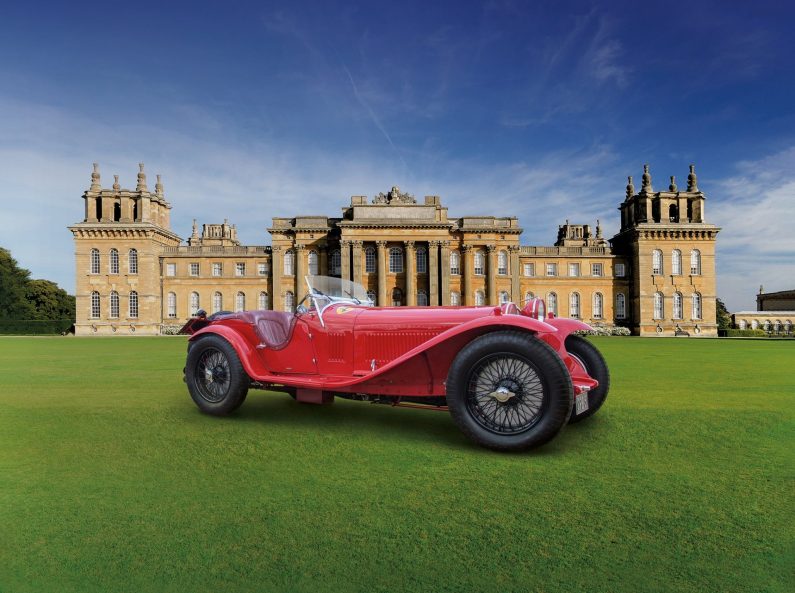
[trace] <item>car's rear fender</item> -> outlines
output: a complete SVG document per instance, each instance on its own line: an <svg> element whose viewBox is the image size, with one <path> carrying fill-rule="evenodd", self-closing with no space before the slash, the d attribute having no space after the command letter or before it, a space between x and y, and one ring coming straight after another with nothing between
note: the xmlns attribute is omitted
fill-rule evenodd
<svg viewBox="0 0 795 593"><path fill-rule="evenodd" d="M189 338L189 342L194 343L209 335L216 335L221 337L230 343L235 350L241 363L249 376L253 378L266 375L267 371L260 363L260 358L253 343L243 335L243 332L250 331L246 324L240 322L238 327L230 324L235 321L227 321L223 323L215 323L203 328L195 333Z"/></svg>

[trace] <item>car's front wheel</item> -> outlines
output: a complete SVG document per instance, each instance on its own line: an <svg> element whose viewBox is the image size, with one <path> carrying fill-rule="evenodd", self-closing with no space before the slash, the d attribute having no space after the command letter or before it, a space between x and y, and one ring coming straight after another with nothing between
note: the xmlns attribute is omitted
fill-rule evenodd
<svg viewBox="0 0 795 593"><path fill-rule="evenodd" d="M465 435L478 444L495 450L520 451L541 445L552 439L565 424L573 401L573 390L570 376L562 360L552 348L539 339L526 333L514 331L499 331L476 338L461 350L451 365L447 382L447 402L453 419Z"/></svg>
<svg viewBox="0 0 795 593"><path fill-rule="evenodd" d="M246 373L235 350L227 340L217 335L208 335L199 339L189 350L185 373L187 385L192 399L203 413L215 415L226 415L240 407L246 398L251 380Z"/></svg>

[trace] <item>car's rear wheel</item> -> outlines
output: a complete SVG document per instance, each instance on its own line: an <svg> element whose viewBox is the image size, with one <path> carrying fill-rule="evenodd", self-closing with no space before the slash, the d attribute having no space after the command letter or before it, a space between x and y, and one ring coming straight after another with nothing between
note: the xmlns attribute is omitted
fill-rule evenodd
<svg viewBox="0 0 795 593"><path fill-rule="evenodd" d="M499 331L476 338L461 350L451 365L447 381L447 402L453 419L465 435L476 443L495 450L520 451L541 445L552 439L565 424L573 401L573 390L570 376L562 360L550 346L530 334L513 331Z"/></svg>
<svg viewBox="0 0 795 593"><path fill-rule="evenodd" d="M234 348L222 336L208 335L199 339L189 350L186 367L186 380L191 397L202 412L214 415L226 415L237 409L245 401L251 380L246 373Z"/></svg>
<svg viewBox="0 0 795 593"><path fill-rule="evenodd" d="M609 370L605 360L597 348L590 342L581 336L570 335L566 338L565 346L568 353L583 367L587 374L599 382L598 387L588 393L588 409L579 414L573 409L568 423L575 423L590 417L598 411L606 399L610 385L610 379Z"/></svg>

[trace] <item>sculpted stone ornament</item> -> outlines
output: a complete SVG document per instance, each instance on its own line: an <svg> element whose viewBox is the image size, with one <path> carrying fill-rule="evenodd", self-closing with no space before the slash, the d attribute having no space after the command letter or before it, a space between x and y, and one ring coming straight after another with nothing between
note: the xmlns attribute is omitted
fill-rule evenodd
<svg viewBox="0 0 795 593"><path fill-rule="evenodd" d="M635 193L635 189L632 176L628 176L628 183L626 187L626 199L629 200Z"/></svg>
<svg viewBox="0 0 795 593"><path fill-rule="evenodd" d="M93 170L91 176L91 182L90 191L100 191L101 189L99 167L98 163L93 163Z"/></svg>
<svg viewBox="0 0 795 593"><path fill-rule="evenodd" d="M114 175L114 182L112 187L114 191L115 192L119 192L121 188L120 189L119 179L119 175L115 174Z"/></svg>
<svg viewBox="0 0 795 593"><path fill-rule="evenodd" d="M137 175L137 184L136 191L140 192L141 191L148 191L146 183L146 176L144 170L144 163L139 163L139 172Z"/></svg>
<svg viewBox="0 0 795 593"><path fill-rule="evenodd" d="M653 189L651 183L651 176L649 172L649 165L645 163L644 168L644 172L642 176L642 185L641 192L646 193L653 193Z"/></svg>
<svg viewBox="0 0 795 593"><path fill-rule="evenodd" d="M373 204L417 204L416 200L413 195L406 193L401 193L398 186L393 186L390 191L386 194L382 192L376 195L373 200Z"/></svg>
<svg viewBox="0 0 795 593"><path fill-rule="evenodd" d="M699 192L697 185L697 177L695 171L695 167L692 163L689 168L690 172L688 176L688 181L687 192Z"/></svg>
<svg viewBox="0 0 795 593"><path fill-rule="evenodd" d="M669 191L672 192L677 192L678 190L675 180L675 176L671 176L670 179Z"/></svg>

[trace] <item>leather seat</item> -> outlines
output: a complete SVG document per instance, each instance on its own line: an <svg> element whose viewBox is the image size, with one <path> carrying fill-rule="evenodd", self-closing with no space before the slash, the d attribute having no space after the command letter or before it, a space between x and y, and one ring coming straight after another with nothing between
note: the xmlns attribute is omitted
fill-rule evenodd
<svg viewBox="0 0 795 593"><path fill-rule="evenodd" d="M239 313L240 318L252 324L257 335L263 344L273 349L281 349L289 343L295 324L295 317L292 313L266 310L256 310L254 311L246 311Z"/></svg>

